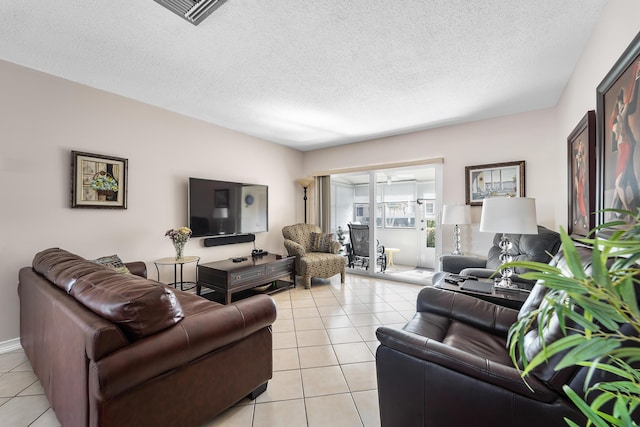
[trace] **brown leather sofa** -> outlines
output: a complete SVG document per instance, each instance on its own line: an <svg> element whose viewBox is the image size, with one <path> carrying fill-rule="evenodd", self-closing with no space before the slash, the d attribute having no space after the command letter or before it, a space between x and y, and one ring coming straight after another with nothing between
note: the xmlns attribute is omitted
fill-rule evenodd
<svg viewBox="0 0 640 427"><path fill-rule="evenodd" d="M563 393L562 386L566 384L583 397L583 386L588 368L566 368L556 372L554 368L559 359L553 360L527 377L528 388L510 359L507 347L507 332L521 313L529 312L543 304L546 288L537 283L519 312L460 293L428 287L421 291L417 300L417 313L401 330L387 327L378 327L377 334L380 344L376 357L381 426L467 426L536 427L566 426L563 417L568 417L579 425L585 425L584 416ZM535 327L528 333L525 351L531 358L540 351L540 337L548 344L562 336L559 327L547 329L541 337ZM579 248L581 259L587 270L591 260L591 249ZM568 271L561 252L550 263ZM607 375L597 370L591 382L602 380Z"/></svg>
<svg viewBox="0 0 640 427"><path fill-rule="evenodd" d="M267 382L272 376L272 342L271 325L276 317L275 303L269 296L255 296L226 306L146 279L146 265L140 262L126 264L133 274L125 275L60 249L49 249L35 255L32 267L22 268L19 273L20 319L21 343L57 417L64 427L85 426L200 426L245 397L253 398L266 389Z"/></svg>

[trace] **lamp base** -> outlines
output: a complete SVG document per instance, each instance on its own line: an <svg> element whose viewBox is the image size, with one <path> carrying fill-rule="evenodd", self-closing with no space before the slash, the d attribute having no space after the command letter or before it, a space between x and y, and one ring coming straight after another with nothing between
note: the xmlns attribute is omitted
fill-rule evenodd
<svg viewBox="0 0 640 427"><path fill-rule="evenodd" d="M454 249L451 254L452 255L462 255L460 242L461 240L460 235L460 231L459 227L456 223L454 229L454 235L453 239L454 245Z"/></svg>
<svg viewBox="0 0 640 427"><path fill-rule="evenodd" d="M517 285L512 282L511 278L507 277L503 277L499 278L496 278L494 282L494 287L500 289L507 289L514 290L519 289Z"/></svg>
<svg viewBox="0 0 640 427"><path fill-rule="evenodd" d="M513 284L511 277L514 271L510 268L500 268L501 278L496 278L494 284L494 288L505 289L518 289L517 285ZM499 245L501 252L499 258L502 264L503 265L512 261L512 257L508 251L512 248L512 244L507 235L503 234Z"/></svg>

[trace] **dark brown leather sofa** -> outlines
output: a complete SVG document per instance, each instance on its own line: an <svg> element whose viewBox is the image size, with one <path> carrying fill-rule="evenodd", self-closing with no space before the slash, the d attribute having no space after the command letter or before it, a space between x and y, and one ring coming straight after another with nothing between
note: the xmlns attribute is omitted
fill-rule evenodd
<svg viewBox="0 0 640 427"><path fill-rule="evenodd" d="M200 426L246 396L253 398L266 389L266 384L272 375L272 342L271 325L276 317L275 303L269 296L255 296L230 305L221 305L146 279L146 265L140 262L126 264L134 275L125 275L60 249L49 249L35 255L33 266L21 269L19 274L20 318L21 343L57 417L64 427L87 426Z"/></svg>
<svg viewBox="0 0 640 427"><path fill-rule="evenodd" d="M519 312L460 293L428 287L421 291L417 300L417 314L400 330L382 326L376 331L380 343L376 357L381 423L382 427L401 426L471 426L536 427L567 426L563 417L568 417L579 425L585 425L584 417L565 395L562 388L566 383L582 397L587 368L567 368L560 371L554 371L556 359L526 377L530 388L524 383L509 356L507 346L507 332L520 313L528 312L542 304L547 289L537 283ZM546 330L542 338L535 327L528 333L526 350L530 358L540 351L540 337L548 344L559 338L561 333L559 327ZM578 248L583 264L588 268L591 257L591 249ZM566 265L561 252L551 261L566 272ZM597 370L592 381L599 381L606 375Z"/></svg>

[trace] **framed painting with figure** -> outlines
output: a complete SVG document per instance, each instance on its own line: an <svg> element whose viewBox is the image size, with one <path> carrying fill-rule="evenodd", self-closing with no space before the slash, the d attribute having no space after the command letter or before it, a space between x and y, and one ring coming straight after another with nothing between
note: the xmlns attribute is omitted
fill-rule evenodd
<svg viewBox="0 0 640 427"><path fill-rule="evenodd" d="M586 237L596 224L596 140L595 111L591 110L587 112L568 137L568 226L567 230L570 235L577 237Z"/></svg>
<svg viewBox="0 0 640 427"><path fill-rule="evenodd" d="M72 208L100 208L127 209L127 173L128 163L127 159L75 151L72 151Z"/></svg>
<svg viewBox="0 0 640 427"><path fill-rule="evenodd" d="M636 212L640 205L640 152L637 145L640 140L640 107L639 103L640 77L640 32L624 52L597 88L597 121L600 147L599 168L601 187L598 193L600 197L599 205L600 209L618 209ZM617 220L628 221L628 217L616 212L602 212L599 221L606 222Z"/></svg>
<svg viewBox="0 0 640 427"><path fill-rule="evenodd" d="M516 161L510 162L470 166L465 166L465 183L466 203L472 206L481 206L483 199L497 197L525 197L525 161Z"/></svg>

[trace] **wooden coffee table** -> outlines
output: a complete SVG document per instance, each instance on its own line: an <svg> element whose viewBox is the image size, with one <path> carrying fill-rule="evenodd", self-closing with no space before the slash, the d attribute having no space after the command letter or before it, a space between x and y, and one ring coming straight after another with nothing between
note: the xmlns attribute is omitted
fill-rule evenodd
<svg viewBox="0 0 640 427"><path fill-rule="evenodd" d="M230 259L207 263L198 265L198 276L195 294L200 295L201 287L206 287L224 294L224 304L229 304L232 300L232 294L265 285L270 284L272 285L262 293L272 293L295 286L295 257L273 254L269 254L256 257L247 256L245 261L235 262ZM289 277L289 281L278 280Z"/></svg>

